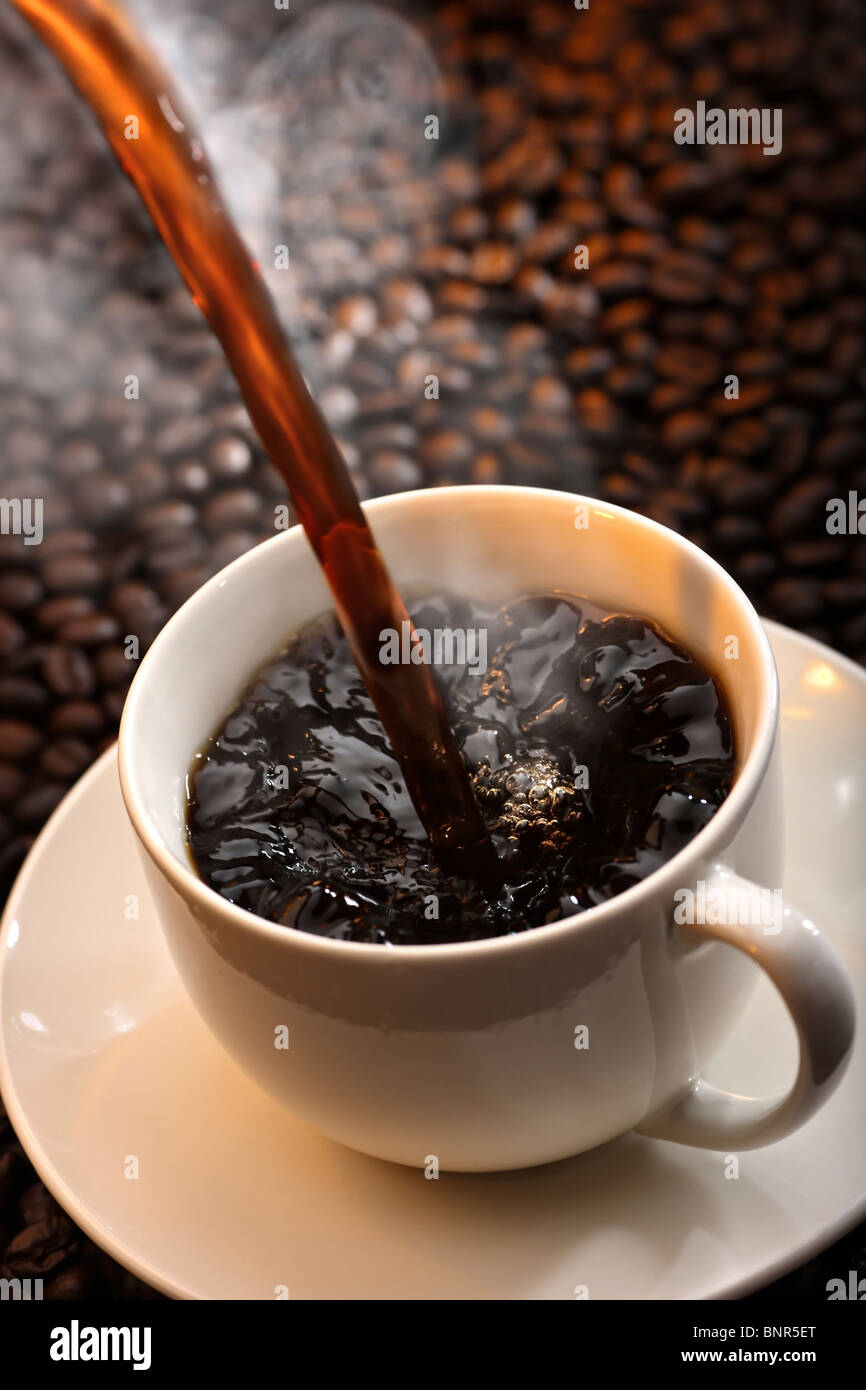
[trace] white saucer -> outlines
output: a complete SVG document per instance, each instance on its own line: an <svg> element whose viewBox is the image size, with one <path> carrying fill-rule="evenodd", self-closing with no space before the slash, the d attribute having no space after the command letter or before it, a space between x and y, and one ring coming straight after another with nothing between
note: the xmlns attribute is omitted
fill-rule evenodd
<svg viewBox="0 0 866 1390"><path fill-rule="evenodd" d="M157 1288L177 1297L272 1299L284 1288L299 1299L571 1299L582 1284L592 1299L665 1299L737 1296L774 1278L835 1239L866 1213L866 931L862 918L866 870L861 831L866 818L866 672L825 648L768 623L781 678L788 815L786 893L824 927L846 959L859 1000L861 1025L852 1065L835 1096L807 1126L785 1142L739 1156L739 1178L726 1177L726 1156L631 1136L557 1165L510 1174L441 1176L438 1180L351 1152L301 1126L250 1083L222 1051L185 998L155 920L120 797L113 749L104 754L53 815L17 880L5 914L0 942L0 1084L12 1122L43 1181L83 1229L116 1258ZM794 1069L794 1031L771 986L762 981L738 1030L707 1073L717 1083L755 1093L779 1091ZM131 893L141 900L138 920L124 915ZM131 1155L139 1159L138 1179L124 1176Z"/></svg>

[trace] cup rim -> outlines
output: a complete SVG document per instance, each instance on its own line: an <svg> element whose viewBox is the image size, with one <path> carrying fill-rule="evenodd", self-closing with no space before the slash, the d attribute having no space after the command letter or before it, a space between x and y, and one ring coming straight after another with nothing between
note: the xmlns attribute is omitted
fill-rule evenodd
<svg viewBox="0 0 866 1390"><path fill-rule="evenodd" d="M418 962L457 960L540 947L578 931L594 930L628 910L637 912L658 896L660 887L667 883L673 902L673 889L689 879L684 867L691 855L713 860L717 850L728 843L756 797L773 750L779 715L779 685L774 656L759 615L742 589L720 564L683 536L641 514L597 498L559 490L497 484L415 489L365 501L362 508L374 525L376 514L399 508L403 503L422 496L434 496L443 503L492 494L530 502L543 496L573 506L581 504L661 537L684 552L691 562L703 566L736 603L756 643L761 658L758 724L750 748L729 794L712 818L684 847L645 878L611 898L571 916L517 932L477 940L410 946L339 940L280 925L228 901L196 875L191 863L183 865L150 822L135 772L135 723L139 705L149 696L150 670L156 666L169 631L189 621L196 608L265 550L283 546L302 529L299 524L255 546L211 577L172 615L151 644L129 689L118 734L118 769L123 800L134 831L156 868L182 898L192 901L201 914L218 914L230 925L290 949L349 961L348 951L357 961ZM309 561L317 563L310 549Z"/></svg>

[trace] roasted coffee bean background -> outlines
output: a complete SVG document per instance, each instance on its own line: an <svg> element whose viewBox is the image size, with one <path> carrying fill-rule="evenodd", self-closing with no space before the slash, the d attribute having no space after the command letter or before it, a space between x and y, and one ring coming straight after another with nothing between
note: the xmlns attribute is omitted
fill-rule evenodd
<svg viewBox="0 0 866 1390"><path fill-rule="evenodd" d="M862 538L827 534L827 501L866 490L866 238L860 221L866 170L866 38L860 1L605 0L580 13L567 4L479 0L378 13L296 1L289 15L247 0L137 0L131 4L203 110L203 131L363 496L474 480L582 489L645 513L689 536L731 570L760 610L866 662L866 550ZM285 523L283 488L263 456L219 351L87 113L25 27L4 8L0 33L0 494L44 499L44 541L0 534L0 875L5 893L41 825L85 767L113 740L136 660L125 655L133 635L142 654L168 615L208 576ZM153 1296L83 1237L39 1184L3 1114L0 1120L0 1274L43 1277L49 1298ZM781 107L784 149L675 145L673 111L701 100L718 107ZM825 1299L826 1279L866 1269L863 1229L759 1296ZM419 138L428 112L440 113L439 140ZM739 400L724 400L724 377L739 376ZM574 269L577 244L588 246L589 268ZM290 248L289 269L276 269L276 246ZM424 398L429 375L439 377L440 399Z"/></svg>

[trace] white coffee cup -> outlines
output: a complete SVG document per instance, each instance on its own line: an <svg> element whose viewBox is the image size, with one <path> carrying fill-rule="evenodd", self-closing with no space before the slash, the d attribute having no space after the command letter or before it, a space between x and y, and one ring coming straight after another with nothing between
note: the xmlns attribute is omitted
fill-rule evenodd
<svg viewBox="0 0 866 1390"><path fill-rule="evenodd" d="M396 948L336 941L272 924L228 902L197 878L185 841L186 778L194 754L217 729L251 676L300 626L331 608L327 587L300 527L284 533L244 555L200 589L166 625L142 662L126 703L118 744L122 788L166 940L190 996L214 1034L250 1077L312 1127L362 1152L422 1168L434 1155L442 1169L474 1171L537 1165L581 1152L629 1130L726 1152L771 1144L804 1123L836 1087L847 1063L854 1034L854 999L843 965L819 929L786 903L780 921L725 909L733 895L779 889L783 862L777 673L766 635L746 596L716 563L681 537L633 513L590 499L535 488L471 487L423 491L376 500L365 508L398 586L502 598L558 589L656 621L724 682L732 710L739 764L732 792L708 825L661 869L608 902L551 925L479 942ZM787 1094L767 1100L722 1092L701 1079L701 1069L736 1024L758 976L755 963L772 978L792 1015L799 1038L800 1066ZM690 890L701 915L752 919L676 925Z"/></svg>

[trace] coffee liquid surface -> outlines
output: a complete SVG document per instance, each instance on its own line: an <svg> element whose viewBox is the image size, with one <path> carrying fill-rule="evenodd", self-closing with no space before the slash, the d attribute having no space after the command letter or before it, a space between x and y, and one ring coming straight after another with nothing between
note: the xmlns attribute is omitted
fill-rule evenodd
<svg viewBox="0 0 866 1390"><path fill-rule="evenodd" d="M199 137L169 76L115 0L12 0L54 53L98 118L115 155L141 197L196 302L221 343L257 432L286 482L300 520L323 569L353 657L388 734L415 807L442 861L465 872L470 863L482 877L495 873L492 848L429 665L382 665L378 660L378 633L383 627L399 629L408 616L367 523L342 456L304 382L257 264L252 260L230 216Z"/></svg>
<svg viewBox="0 0 866 1390"><path fill-rule="evenodd" d="M501 607L442 596L422 598L411 609L417 630L486 633L486 670L470 641L465 661L435 666L447 713L500 860L501 882L483 892L473 877L450 874L432 854L388 741L335 617L321 618L299 632L281 655L262 669L191 769L188 823L191 852L202 879L230 901L288 927L345 940L400 945L465 941L519 931L580 912L625 890L666 862L707 823L730 791L734 769L731 719L722 686L688 652L643 618L608 613L581 598L554 594L520 598ZM462 654L443 643L440 658Z"/></svg>

